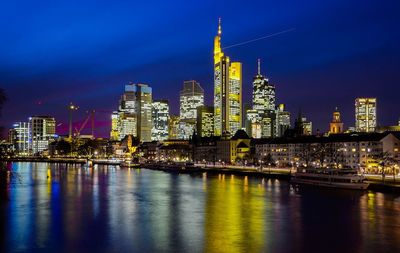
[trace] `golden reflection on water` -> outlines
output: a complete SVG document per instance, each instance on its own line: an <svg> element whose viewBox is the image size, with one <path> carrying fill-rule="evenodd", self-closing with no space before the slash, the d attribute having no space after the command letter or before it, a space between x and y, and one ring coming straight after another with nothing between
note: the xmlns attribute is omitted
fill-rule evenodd
<svg viewBox="0 0 400 253"><path fill-rule="evenodd" d="M28 247L46 247L53 239L53 235L60 231L56 238L57 243L65 243L65 252L75 252L76 242L84 244L92 239L96 241L93 249L86 252L96 252L98 241L112 244L110 252L203 252L285 252L295 251L310 252L312 248L325 249L327 245L338 252L353 251L353 252L378 251L384 247L393 249L385 252L400 252L394 249L400 240L400 203L398 195L369 192L360 193L354 192L308 188L291 189L285 181L219 174L215 176L205 173L199 176L175 175L166 173L135 169L120 170L119 168L102 166L90 168L72 165L39 165L33 164L18 164L23 177L23 182L11 188L10 216L7 220L7 230L12 242L9 246L19 250ZM0 252L8 252L3 250L0 244Z"/></svg>
<svg viewBox="0 0 400 253"><path fill-rule="evenodd" d="M206 197L205 209L204 252L260 252L264 247L265 239L264 220L265 207L263 199L265 195L264 189L260 189L256 184L249 184L248 177L242 178L231 176L230 184L225 184L225 175L219 175L217 180L210 180Z"/></svg>

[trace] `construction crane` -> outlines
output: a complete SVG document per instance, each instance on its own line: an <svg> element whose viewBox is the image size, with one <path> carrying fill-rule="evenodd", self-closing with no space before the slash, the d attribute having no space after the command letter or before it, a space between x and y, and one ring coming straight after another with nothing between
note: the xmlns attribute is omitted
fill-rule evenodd
<svg viewBox="0 0 400 253"><path fill-rule="evenodd" d="M69 140L72 140L72 113L77 110L79 109L79 107L75 105L71 102L69 106L68 105L69 115Z"/></svg>
<svg viewBox="0 0 400 253"><path fill-rule="evenodd" d="M84 129L89 121L90 119L91 121L91 135L93 139L94 137L94 120L95 110L91 110L93 111L87 111L88 115L83 123L79 129L75 128L75 137L78 138L79 138L80 135L82 130Z"/></svg>

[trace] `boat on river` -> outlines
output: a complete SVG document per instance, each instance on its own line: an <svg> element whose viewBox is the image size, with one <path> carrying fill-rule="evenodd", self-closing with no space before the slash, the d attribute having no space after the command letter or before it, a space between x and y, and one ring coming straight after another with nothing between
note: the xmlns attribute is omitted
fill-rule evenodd
<svg viewBox="0 0 400 253"><path fill-rule="evenodd" d="M347 189L364 190L368 189L369 183L365 182L365 176L358 174L356 170L348 169L326 169L304 168L298 168L296 173L292 176L291 181L292 184L301 185L309 185L326 187Z"/></svg>

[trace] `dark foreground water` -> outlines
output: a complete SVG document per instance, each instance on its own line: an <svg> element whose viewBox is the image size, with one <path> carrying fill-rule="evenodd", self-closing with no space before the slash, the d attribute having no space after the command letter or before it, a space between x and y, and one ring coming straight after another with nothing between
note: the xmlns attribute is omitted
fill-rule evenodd
<svg viewBox="0 0 400 253"><path fill-rule="evenodd" d="M51 165L43 163L15 163L11 167L22 176L19 180L15 178L7 193L9 200L0 202L0 252L228 252L400 252L400 196L369 192L336 191L308 188L293 189L286 181L270 180L233 176L178 175L155 171L133 169L129 170L110 166L99 166L92 169L84 169L79 166Z"/></svg>

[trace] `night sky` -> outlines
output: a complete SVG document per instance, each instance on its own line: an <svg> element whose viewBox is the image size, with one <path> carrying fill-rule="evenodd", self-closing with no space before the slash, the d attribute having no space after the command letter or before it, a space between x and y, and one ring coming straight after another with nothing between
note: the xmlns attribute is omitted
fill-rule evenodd
<svg viewBox="0 0 400 253"><path fill-rule="evenodd" d="M226 1L81 1L15 1L0 2L0 87L4 88L9 100L4 109L0 124L8 128L14 121L23 121L32 115L53 115L59 124L59 134L65 133L68 119L67 104L72 101L81 107L75 117L77 125L84 120L86 110L96 109L97 135L108 136L110 125L110 111L117 109L119 98L127 82L146 83L153 87L153 99L169 98L173 113L179 113L179 92L184 80L193 79L198 80L206 92L206 102L211 105L213 92L213 39L217 32L217 18L222 17L222 45L227 46L289 29L293 31L273 37L224 50L231 60L243 62L243 78L244 102L250 102L252 78L257 72L257 57L262 59L262 71L276 87L278 103L285 103L294 116L300 108L314 124L314 128L326 131L335 105L341 109L346 128L354 125L354 99L358 96L373 96L378 98L378 121L380 125L395 125L400 116L400 1Z"/></svg>

